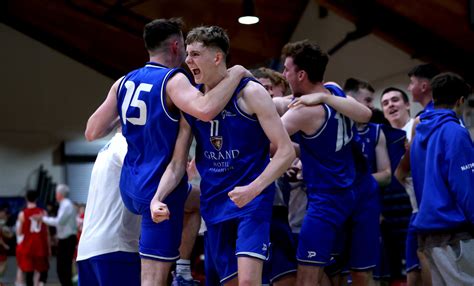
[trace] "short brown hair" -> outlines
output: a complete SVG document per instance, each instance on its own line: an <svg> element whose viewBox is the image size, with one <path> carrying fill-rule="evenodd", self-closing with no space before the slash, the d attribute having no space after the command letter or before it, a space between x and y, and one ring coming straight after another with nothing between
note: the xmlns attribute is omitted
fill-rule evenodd
<svg viewBox="0 0 474 286"><path fill-rule="evenodd" d="M284 76L280 73L272 69L264 67L260 67L260 68L252 70L251 71L251 72L255 78L266 78L270 80L273 86L279 86L279 85L283 86L284 90L284 94L286 95L289 89L289 85L287 81Z"/></svg>
<svg viewBox="0 0 474 286"><path fill-rule="evenodd" d="M230 42L229 37L223 28L216 26L200 26L202 27L197 27L191 30L187 35L185 43L188 45L195 42L201 42L204 46L209 47L215 47L220 49L224 54L227 58L228 52L229 54Z"/></svg>
<svg viewBox="0 0 474 286"><path fill-rule="evenodd" d="M471 88L465 81L462 77L457 74L450 72L446 72L438 75L434 77L431 81L432 90L434 105L436 106L443 105L450 106L454 106L457 101L462 97L466 99L471 92Z"/></svg>
<svg viewBox="0 0 474 286"><path fill-rule="evenodd" d="M371 86L369 82L355 78L348 78L345 83L343 88L344 92L348 93L349 92L357 93L358 91L362 89L366 89L371 92L373 93L375 92L373 87Z"/></svg>
<svg viewBox="0 0 474 286"><path fill-rule="evenodd" d="M322 82L323 80L326 67L329 60L327 53L323 52L319 45L318 45L307 40L300 41L286 44L283 48L282 55L284 58L288 57L292 58L294 63L298 68L300 70L304 70L308 75L308 79L313 83Z"/></svg>
<svg viewBox="0 0 474 286"><path fill-rule="evenodd" d="M181 18L172 18L170 19L156 19L152 21L145 25L143 35L145 46L148 51L155 51L163 47L164 42L173 35L180 36L182 35L182 28L184 27L184 23Z"/></svg>

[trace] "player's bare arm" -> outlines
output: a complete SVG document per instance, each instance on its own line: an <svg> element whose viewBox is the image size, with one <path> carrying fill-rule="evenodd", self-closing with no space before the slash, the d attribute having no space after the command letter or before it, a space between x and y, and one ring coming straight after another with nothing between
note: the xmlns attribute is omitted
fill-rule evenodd
<svg viewBox="0 0 474 286"><path fill-rule="evenodd" d="M181 110L201 120L206 121L212 120L226 105L232 96L235 89L243 77L251 76L250 72L245 69L244 67L236 65L229 69L228 75L215 87L205 95L194 87L183 73L178 73L169 80L166 87L166 94L170 97L172 102Z"/></svg>
<svg viewBox="0 0 474 286"><path fill-rule="evenodd" d="M24 218L24 213L22 210L18 215L17 221L16 232L16 236L19 237L22 235L23 235L22 226L23 228Z"/></svg>
<svg viewBox="0 0 474 286"><path fill-rule="evenodd" d="M291 108L282 116L281 120L284 127L290 136L300 131L304 132L305 134L310 135L314 134L323 124L325 120L325 112L324 108L320 104L315 106L302 106L297 109Z"/></svg>
<svg viewBox="0 0 474 286"><path fill-rule="evenodd" d="M383 130L380 130L379 140L378 141L375 150L376 156L376 160L377 172L372 174L375 179L380 187L384 187L390 184L391 180L391 170L390 161L387 149L386 140Z"/></svg>
<svg viewBox="0 0 474 286"><path fill-rule="evenodd" d="M297 109L290 109L282 116L281 120L284 127L290 136L291 136L299 131L301 131L309 135L313 134L322 127L325 119L325 111L323 107L319 105L314 106L303 106ZM296 153L296 156L300 157L300 151L299 144L293 142L293 147Z"/></svg>
<svg viewBox="0 0 474 286"><path fill-rule="evenodd" d="M249 114L255 114L263 130L270 141L276 147L276 151L270 162L259 176L247 186L239 186L235 188L228 194L231 200L239 207L243 207L262 192L266 188L285 172L291 164L295 157L295 153L289 137L282 124L280 118L272 101L266 90L261 85L254 82L249 82L242 92L241 97L237 100L240 107Z"/></svg>
<svg viewBox="0 0 474 286"><path fill-rule="evenodd" d="M289 106L292 100L291 98L287 97L274 97L273 99L272 97L273 103L274 103L278 113L281 117L289 108Z"/></svg>
<svg viewBox="0 0 474 286"><path fill-rule="evenodd" d="M331 94L325 93L313 93L311 94L307 94L295 99L289 106L291 108L295 108L302 105L315 105L323 103L330 106L343 115L348 117L353 120L360 123L367 123L371 119L372 113L370 109L364 105L358 102L352 97L345 97L335 96Z"/></svg>
<svg viewBox="0 0 474 286"><path fill-rule="evenodd" d="M161 179L156 192L150 204L150 208L152 219L156 224L169 218L170 213L167 205L163 201L177 186L186 172L187 160L192 139L191 129L182 115L180 121L180 127L172 157L172 158L165 171Z"/></svg>
<svg viewBox="0 0 474 286"><path fill-rule="evenodd" d="M119 119L117 109L117 92L122 78L121 78L115 82L110 89L108 94L105 100L91 116L88 120L86 129L85 136L88 141L92 141L103 137L109 134L119 123Z"/></svg>

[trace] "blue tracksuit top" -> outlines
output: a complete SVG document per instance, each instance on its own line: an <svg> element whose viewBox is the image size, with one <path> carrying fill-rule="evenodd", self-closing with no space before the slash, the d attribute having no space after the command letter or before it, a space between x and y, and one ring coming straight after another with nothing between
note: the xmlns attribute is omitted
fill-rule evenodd
<svg viewBox="0 0 474 286"><path fill-rule="evenodd" d="M460 125L460 121L452 110L442 109L435 109L420 115L421 122L417 127L411 150L412 175L416 196L419 203L419 212L414 224L418 231L423 232L444 231L463 227L474 224L474 146L468 131Z"/></svg>

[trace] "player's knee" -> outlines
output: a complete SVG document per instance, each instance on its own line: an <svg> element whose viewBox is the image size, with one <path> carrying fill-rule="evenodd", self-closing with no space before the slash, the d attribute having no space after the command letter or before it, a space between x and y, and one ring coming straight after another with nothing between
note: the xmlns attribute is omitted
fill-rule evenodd
<svg viewBox="0 0 474 286"><path fill-rule="evenodd" d="M250 278L252 277L247 277L243 276L245 277L239 277L239 286L255 286L259 285L258 281L255 279Z"/></svg>
<svg viewBox="0 0 474 286"><path fill-rule="evenodd" d="M367 282L370 280L371 276L371 271L352 271L351 274L354 286L355 285L367 285Z"/></svg>

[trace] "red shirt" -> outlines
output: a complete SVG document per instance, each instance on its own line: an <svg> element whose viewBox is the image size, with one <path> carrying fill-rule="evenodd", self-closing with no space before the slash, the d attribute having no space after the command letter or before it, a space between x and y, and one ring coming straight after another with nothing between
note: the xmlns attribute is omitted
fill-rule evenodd
<svg viewBox="0 0 474 286"><path fill-rule="evenodd" d="M36 207L34 208L26 208L23 210L24 216L24 221L22 225L22 232L24 236L24 240L22 242L22 251L30 256L49 256L49 251L47 226L40 220L36 220L30 217L37 215L45 213L43 209Z"/></svg>

